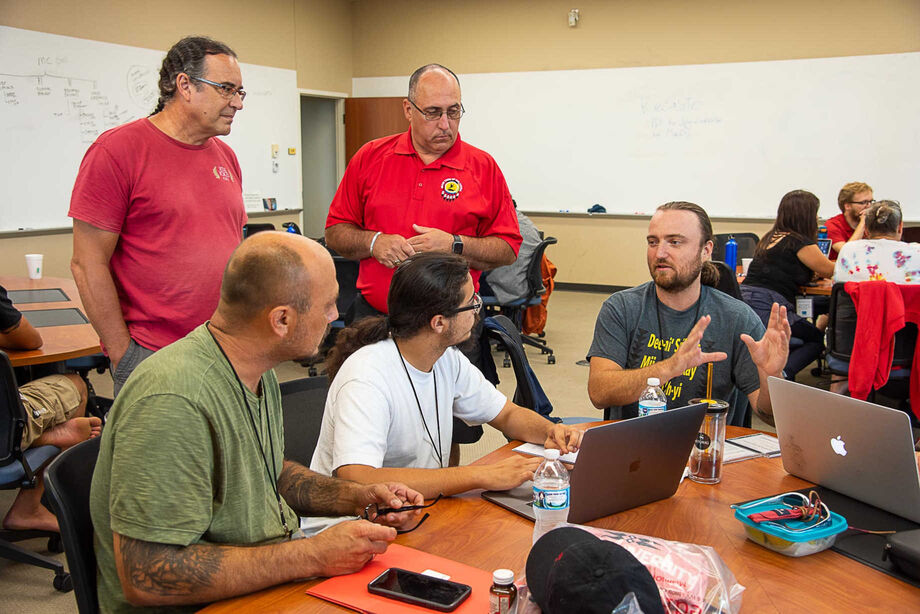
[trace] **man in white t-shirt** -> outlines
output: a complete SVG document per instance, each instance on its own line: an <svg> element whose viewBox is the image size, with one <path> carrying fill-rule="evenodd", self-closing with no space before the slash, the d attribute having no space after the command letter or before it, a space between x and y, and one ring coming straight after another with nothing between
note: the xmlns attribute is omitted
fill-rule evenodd
<svg viewBox="0 0 920 614"><path fill-rule="evenodd" d="M310 466L314 471L364 483L400 480L429 498L441 493L450 495L476 488L499 490L514 488L530 478L542 459L517 455L495 464L457 467L448 466L454 416L470 424L488 423L509 437L560 449L563 453L576 450L581 440L582 430L554 423L528 409L516 405L495 389L455 346L468 338L481 306L466 261L452 254L428 252L410 257L395 271L388 294L388 315L364 319L342 332L326 363L331 383L318 443Z"/></svg>

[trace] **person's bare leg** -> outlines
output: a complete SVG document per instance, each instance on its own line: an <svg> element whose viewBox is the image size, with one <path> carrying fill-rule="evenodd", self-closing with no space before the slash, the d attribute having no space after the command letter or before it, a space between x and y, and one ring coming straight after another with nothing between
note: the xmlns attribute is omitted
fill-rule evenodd
<svg viewBox="0 0 920 614"><path fill-rule="evenodd" d="M80 404L71 419L49 429L31 443L31 447L42 445L53 445L63 450L91 438L98 436L101 432L102 421L97 417L85 417L87 400L87 389L85 383L79 375L75 374L64 375L73 382L80 394Z"/></svg>
<svg viewBox="0 0 920 614"><path fill-rule="evenodd" d="M56 517L46 508L41 503L41 497L44 491L42 478L39 474L36 486L31 489L21 489L5 517L2 523L3 528L9 530L41 530L59 532L59 527Z"/></svg>

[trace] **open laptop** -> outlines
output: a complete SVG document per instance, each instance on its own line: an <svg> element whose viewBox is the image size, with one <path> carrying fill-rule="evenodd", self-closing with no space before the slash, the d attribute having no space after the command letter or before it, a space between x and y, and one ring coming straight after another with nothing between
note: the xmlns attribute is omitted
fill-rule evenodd
<svg viewBox="0 0 920 614"><path fill-rule="evenodd" d="M770 376L768 382L784 468L789 473L915 522L920 522L920 480L909 417L904 412Z"/></svg>
<svg viewBox="0 0 920 614"><path fill-rule="evenodd" d="M570 472L570 505L568 523L582 523L672 496L676 491L707 408L707 404L696 404L644 417L631 419L591 428L585 432L575 466ZM532 506L533 482L528 481L516 488L506 491L485 491L481 496L485 499L531 520L535 519Z"/></svg>

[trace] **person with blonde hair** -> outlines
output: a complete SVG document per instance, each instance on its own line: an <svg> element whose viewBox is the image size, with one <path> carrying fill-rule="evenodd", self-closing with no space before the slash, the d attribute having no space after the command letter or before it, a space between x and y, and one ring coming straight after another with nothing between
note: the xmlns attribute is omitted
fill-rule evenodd
<svg viewBox="0 0 920 614"><path fill-rule="evenodd" d="M826 224L828 235L832 243L828 256L831 261L836 260L841 249L847 242L862 239L864 235L865 225L863 216L868 207L874 203L872 187L863 182L851 182L844 185L838 193L838 206L841 213L827 220Z"/></svg>

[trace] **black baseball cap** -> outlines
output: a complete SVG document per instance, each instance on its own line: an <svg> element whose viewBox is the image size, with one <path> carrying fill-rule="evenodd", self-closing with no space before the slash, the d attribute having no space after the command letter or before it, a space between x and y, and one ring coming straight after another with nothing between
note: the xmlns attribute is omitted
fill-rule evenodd
<svg viewBox="0 0 920 614"><path fill-rule="evenodd" d="M634 593L644 614L665 614L659 590L651 574L629 551L614 543L600 539L587 531L573 527L560 527L545 534L533 545L526 563L527 587L544 614L569 614L575 612L582 614L609 614L629 592Z"/></svg>

